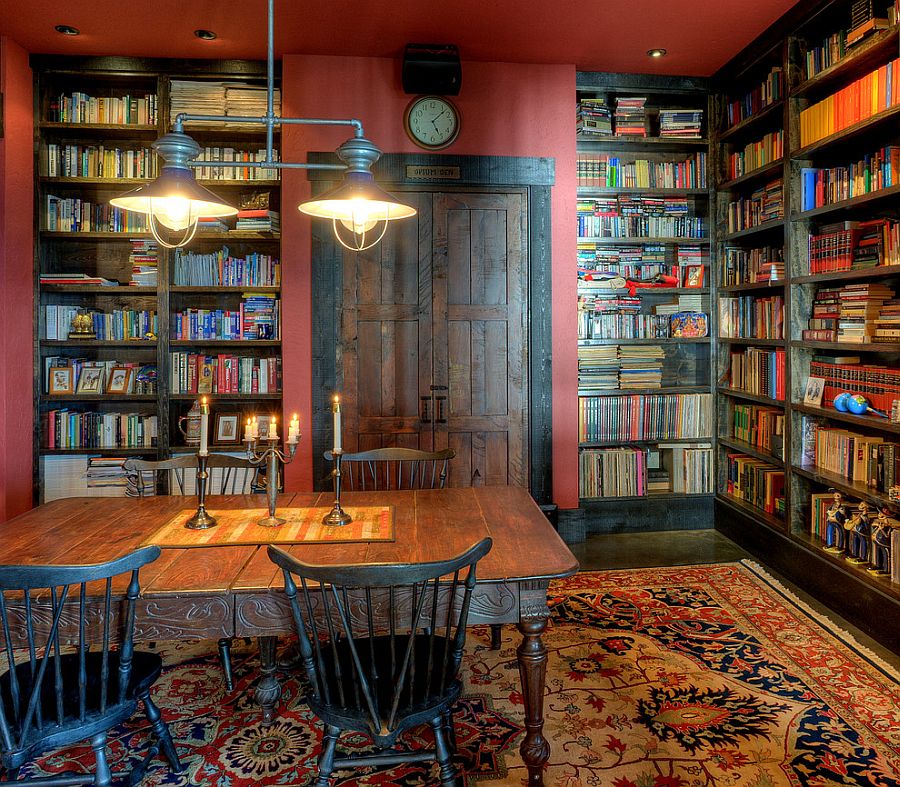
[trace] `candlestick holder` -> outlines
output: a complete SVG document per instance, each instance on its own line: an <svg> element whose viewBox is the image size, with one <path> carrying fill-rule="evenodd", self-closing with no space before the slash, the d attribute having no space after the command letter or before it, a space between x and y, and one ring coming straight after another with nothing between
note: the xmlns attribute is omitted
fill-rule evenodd
<svg viewBox="0 0 900 787"><path fill-rule="evenodd" d="M208 513L205 507L205 502L208 478L209 476L208 467L209 457L198 453L197 457L198 461L197 483L198 503L198 510L187 521L184 526L189 529L195 529L199 530L212 528L217 525L217 519Z"/></svg>
<svg viewBox="0 0 900 787"><path fill-rule="evenodd" d="M257 451L257 440L253 439L248 440L247 455L248 461L256 467L266 463L266 491L268 507L268 516L264 517L257 522L258 525L266 527L277 527L284 524L286 520L275 516L278 491L279 462L285 465L290 464L293 460L299 440L292 443L287 442L287 453L279 449L277 438L267 438L267 446Z"/></svg>
<svg viewBox="0 0 900 787"><path fill-rule="evenodd" d="M343 451L335 449L332 453L334 467L332 474L334 482L335 500L331 511L323 518L322 523L327 526L343 526L348 524L353 521L351 516L341 508L340 500L341 490L341 462Z"/></svg>

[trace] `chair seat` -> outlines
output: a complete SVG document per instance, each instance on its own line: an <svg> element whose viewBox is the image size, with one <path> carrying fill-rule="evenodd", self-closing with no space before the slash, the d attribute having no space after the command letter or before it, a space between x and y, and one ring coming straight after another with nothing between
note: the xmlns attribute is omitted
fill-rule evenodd
<svg viewBox="0 0 900 787"><path fill-rule="evenodd" d="M33 723L25 740L4 758L4 767L14 768L41 752L88 738L130 717L136 708L137 698L148 690L162 673L162 659L157 653L134 651L128 690L123 701L119 703L119 651L112 651L108 657L109 680L105 710L101 710L101 687L102 652L87 653L85 657L86 683L84 721L80 714L78 685L79 663L78 653L64 654L59 657L59 670L62 676L62 720L58 717L56 687L56 656L49 659L41 686L40 708L35 717L41 719L41 728ZM22 718L27 712L27 701L31 693L32 679L30 663L24 662L15 666L19 689L18 715L15 711L9 671L0 676L0 698L7 719Z"/></svg>
<svg viewBox="0 0 900 787"><path fill-rule="evenodd" d="M430 721L456 700L461 692L461 682L455 678L449 686L440 684L446 650L453 645L446 638L415 636L409 684L400 696L399 706L393 724L389 727L395 687L394 675L398 673L409 643L408 635L392 637L385 635L355 641L362 674L377 677L369 682L374 691L374 702L381 729L374 729L367 714L365 697L352 678L354 674L351 651L346 639L337 644L337 661L329 648L323 655L323 690L319 698L309 697L309 706L326 724L370 733L380 747L392 745L399 733L410 727ZM452 651L447 658L453 660Z"/></svg>

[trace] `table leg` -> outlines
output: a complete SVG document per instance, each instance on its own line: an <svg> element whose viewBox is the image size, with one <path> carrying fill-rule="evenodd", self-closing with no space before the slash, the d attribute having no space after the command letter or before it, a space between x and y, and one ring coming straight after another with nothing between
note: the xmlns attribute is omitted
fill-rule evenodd
<svg viewBox="0 0 900 787"><path fill-rule="evenodd" d="M256 687L254 696L257 703L261 708L264 723L271 723L276 716L275 709L282 692L281 686L276 676L276 649L278 638L273 636L259 636L258 641L260 660L260 677Z"/></svg>
<svg viewBox="0 0 900 787"><path fill-rule="evenodd" d="M543 787L543 769L550 756L550 745L543 735L543 708L547 661L547 652L541 638L547 622L546 614L521 619L517 627L524 637L517 650L518 661L524 701L526 734L520 746L520 753L528 771L528 787Z"/></svg>

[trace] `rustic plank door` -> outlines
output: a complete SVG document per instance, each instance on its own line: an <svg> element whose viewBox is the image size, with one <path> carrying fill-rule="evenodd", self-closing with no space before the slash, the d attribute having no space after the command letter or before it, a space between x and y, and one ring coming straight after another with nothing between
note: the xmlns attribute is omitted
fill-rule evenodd
<svg viewBox="0 0 900 787"><path fill-rule="evenodd" d="M527 405L527 213L524 193L472 193L404 192L419 210L416 221L398 222L375 249L344 256L341 326L346 449L364 450L391 445L427 449L453 448L458 455L451 463L449 483L454 486L507 484L528 486Z"/></svg>

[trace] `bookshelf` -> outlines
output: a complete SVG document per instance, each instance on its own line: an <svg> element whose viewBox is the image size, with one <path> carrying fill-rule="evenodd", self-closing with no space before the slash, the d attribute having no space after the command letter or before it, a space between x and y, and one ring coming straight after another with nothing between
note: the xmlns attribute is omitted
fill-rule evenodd
<svg viewBox="0 0 900 787"><path fill-rule="evenodd" d="M773 560L772 567L803 578L822 600L840 607L850 593L880 608L900 605L900 584L824 551L824 534L817 531L823 495L836 488L855 512L859 500L900 517L900 500L891 498L883 457L900 435L900 425L889 418L834 409L833 398L843 391L861 394L889 409L900 388L891 388L893 369L900 369L900 332L893 334L894 299L900 292L900 230L894 223L900 195L900 150L893 148L900 95L885 75L900 74L900 28L895 8L875 3L888 22L852 46L846 45L851 2L835 0L806 6L806 15L792 14L750 46L714 77L716 116L711 134L717 170L716 215L724 223L736 199L781 178L783 215L727 234L718 240L715 297L719 314L716 485L716 527ZM732 355L750 348L781 353L784 361L774 367L779 388L775 393L734 384ZM777 100L747 117L729 118L728 105L776 71L781 79ZM781 130L783 144L753 172L734 170L736 150ZM759 315L735 298L767 299L776 296L783 304L782 334L757 331ZM742 470L742 482L769 488L775 498L768 506L737 483ZM809 376L825 380L822 402L805 401ZM769 276L759 277L760 263L781 253ZM881 630L877 611L864 626ZM723 315L730 317L734 330L723 330ZM851 453L866 457L854 466ZM780 486L783 474L783 501L778 501Z"/></svg>
<svg viewBox="0 0 900 787"><path fill-rule="evenodd" d="M205 168L197 172L199 182L253 213L242 213L237 222L201 228L183 251L158 248L140 219L109 209L108 199L157 176L158 163L149 145L169 128L175 113L193 105L219 115L236 85L257 88L255 94L237 92L236 102L256 101L265 112L265 67L263 63L34 56L37 196L36 215L34 350L39 379L35 379L34 400L39 419L34 439L36 501L75 494L122 494L120 480L109 481L110 459L138 456L154 459L189 450L178 427L200 394L199 376L209 374L213 430L216 414L279 414L281 409L280 273L280 181L276 170ZM209 155L239 161L259 160L265 147L264 129L229 127L188 129ZM73 367L72 387L51 393L48 380L50 367ZM90 316L95 336L70 336L72 315L79 312ZM121 393L107 387L114 367L130 367L132 376ZM105 367L100 387L79 387L84 368ZM240 446L212 443L217 450L233 451ZM96 480L91 456L100 458Z"/></svg>
<svg viewBox="0 0 900 787"><path fill-rule="evenodd" d="M710 361L713 346L709 297L711 237L707 131L708 91L705 80L582 72L577 75L579 374L579 498L589 531L671 527L700 526L711 518L713 409Z"/></svg>

